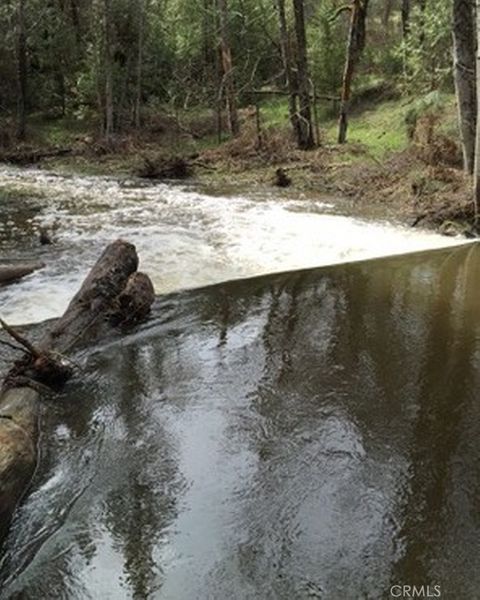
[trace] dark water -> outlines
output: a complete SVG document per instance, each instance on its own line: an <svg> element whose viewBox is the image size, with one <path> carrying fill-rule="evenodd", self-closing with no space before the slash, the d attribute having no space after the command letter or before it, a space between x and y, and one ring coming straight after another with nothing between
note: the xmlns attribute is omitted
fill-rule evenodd
<svg viewBox="0 0 480 600"><path fill-rule="evenodd" d="M471 599L480 598L480 246L470 246L236 282L165 297L157 303L154 320L134 335L96 349L88 359L83 380L73 381L62 397L50 400L43 421L42 462L31 494L19 512L2 559L3 599L48 600L68 599L257 600L389 598L392 584L441 586L442 598Z"/></svg>

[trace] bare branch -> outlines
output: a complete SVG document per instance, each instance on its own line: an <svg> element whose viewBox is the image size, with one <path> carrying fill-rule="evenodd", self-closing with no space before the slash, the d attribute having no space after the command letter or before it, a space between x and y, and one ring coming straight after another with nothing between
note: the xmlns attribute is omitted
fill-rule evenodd
<svg viewBox="0 0 480 600"><path fill-rule="evenodd" d="M347 11L351 11L352 9L353 8L351 4L347 4L340 6L333 14L329 20L332 22L336 20L342 13Z"/></svg>
<svg viewBox="0 0 480 600"><path fill-rule="evenodd" d="M14 339L22 346L27 349L30 354L35 358L38 358L43 354L24 337L13 328L0 318L0 323L3 329Z"/></svg>

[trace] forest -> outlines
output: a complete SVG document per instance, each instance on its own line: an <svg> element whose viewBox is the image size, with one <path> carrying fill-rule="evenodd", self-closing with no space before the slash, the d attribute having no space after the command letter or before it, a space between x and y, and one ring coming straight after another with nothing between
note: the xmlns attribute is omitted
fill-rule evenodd
<svg viewBox="0 0 480 600"><path fill-rule="evenodd" d="M480 402L480 301L480 0L0 0L0 600L288 600L432 597L477 600L480 588Z"/></svg>
<svg viewBox="0 0 480 600"><path fill-rule="evenodd" d="M0 93L0 153L4 160L22 163L49 160L85 168L101 165L100 170L128 170L151 177L189 174L194 166L204 174L250 173L249 179L266 179L265 166L280 167L280 184L288 184L296 170L302 184L349 193L358 190L359 169L372 171L360 187L371 196L416 206L415 218L440 224L461 219L474 220L480 197L475 157L477 100L476 87L476 14L473 1L459 0L217 0L5 0L0 9L0 76L3 83Z"/></svg>

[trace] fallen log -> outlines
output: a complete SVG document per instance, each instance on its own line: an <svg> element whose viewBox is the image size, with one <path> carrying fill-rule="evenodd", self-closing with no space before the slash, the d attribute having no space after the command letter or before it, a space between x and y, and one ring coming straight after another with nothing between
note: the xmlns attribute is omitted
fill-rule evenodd
<svg viewBox="0 0 480 600"><path fill-rule="evenodd" d="M35 164L45 159L59 157L73 154L73 148L65 148L61 148L37 149L23 148L0 154L0 161L16 165L25 166Z"/></svg>
<svg viewBox="0 0 480 600"><path fill-rule="evenodd" d="M44 267L44 263L40 262L30 262L26 263L22 263L6 265L0 265L0 285L11 283L16 281Z"/></svg>
<svg viewBox="0 0 480 600"><path fill-rule="evenodd" d="M192 174L192 164L184 158L180 157L173 157L167 158L161 157L151 158L144 155L142 167L137 172L138 177L146 179L184 179L190 177Z"/></svg>
<svg viewBox="0 0 480 600"><path fill-rule="evenodd" d="M24 350L24 356L16 362L6 377L0 397L0 543L6 533L14 511L28 487L34 472L37 460L38 418L41 407L41 395L46 390L51 391L60 387L73 373L73 367L66 355L74 349L99 339L115 326L133 323L146 317L154 300L153 286L147 276L138 272L138 257L134 246L120 239L107 247L70 303L64 314L35 346L22 335L4 323L4 329L16 341L16 347Z"/></svg>

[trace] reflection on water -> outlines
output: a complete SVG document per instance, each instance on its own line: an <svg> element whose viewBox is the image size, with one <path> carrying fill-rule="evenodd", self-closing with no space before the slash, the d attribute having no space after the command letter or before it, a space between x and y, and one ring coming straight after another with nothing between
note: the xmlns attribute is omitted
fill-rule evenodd
<svg viewBox="0 0 480 600"><path fill-rule="evenodd" d="M391 584L441 585L444 598L475 599L480 588L480 369L480 246L471 246L241 281L165 297L157 303L154 320L129 338L106 344L89 357L85 381L76 381L44 413L44 456L32 493L18 514L2 559L3 599L108 599L215 600L388 598Z"/></svg>
<svg viewBox="0 0 480 600"><path fill-rule="evenodd" d="M105 245L118 237L123 237L136 244L142 261L141 266L152 278L158 294L239 278L442 246L457 242L438 235L390 225L370 223L339 214L339 200L334 206L325 201L286 197L267 191L248 196L211 196L189 187L96 177L64 177L38 171L0 167L0 258L40 258L47 264L46 268L26 278L14 287L0 288L0 305L3 318L12 323L35 322L60 315L87 272ZM40 248L37 237L40 227L54 231L55 245ZM23 190L23 199L2 195L2 184Z"/></svg>

